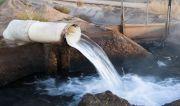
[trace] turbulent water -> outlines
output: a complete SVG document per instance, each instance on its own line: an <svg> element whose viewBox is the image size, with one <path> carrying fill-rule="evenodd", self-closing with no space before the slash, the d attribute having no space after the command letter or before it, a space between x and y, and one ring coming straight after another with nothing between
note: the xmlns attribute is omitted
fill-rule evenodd
<svg viewBox="0 0 180 106"><path fill-rule="evenodd" d="M153 77L140 77L136 75L128 74L121 77L121 84L118 85L122 87L118 91L118 89L114 92L113 93L127 100L132 104L150 106L160 106L178 99L180 98L180 84L179 80L173 79L167 79L163 81L157 82L156 81ZM77 104L82 96L87 93L92 93L94 94L103 92L107 90L113 91L112 90L104 80L95 76L86 76L88 77L78 78L71 78L66 82L62 82L57 85L57 83L55 79L54 78L50 78L46 80L42 80L37 82L39 91L46 91L43 93L53 96L61 95L62 96L73 96L73 100L68 102L67 104L71 106L77 105ZM43 86L42 88L40 87ZM66 102L68 101L63 101Z"/></svg>
<svg viewBox="0 0 180 106"><path fill-rule="evenodd" d="M102 49L101 47L91 40L86 36L83 36L80 40L79 42L75 43L72 45L70 46L72 46L81 52L96 68L101 78L106 82L107 82L108 86L112 88L117 88L119 89L121 82L120 78L116 70L108 58L106 54Z"/></svg>
<svg viewBox="0 0 180 106"><path fill-rule="evenodd" d="M49 96L50 95L54 96L57 95L72 95L73 93L73 101L68 105L73 105L77 104L81 97L86 93L99 93L108 90L112 91L112 92L120 97L124 98L130 102L132 104L139 105L154 106L158 106L171 102L180 98L180 81L175 79L165 79L167 80L157 82L153 77L149 77L143 78L137 75L133 74L129 74L122 76L118 75L117 71L116 70L108 58L106 54L95 42L91 41L88 37L84 36L79 40L81 41L74 43L70 44L72 46L78 50L84 55L93 63L97 70L99 77L90 76L82 78L72 78L68 80L70 81L64 82L63 82L57 85L56 80L52 78L38 82L38 85L42 85L46 87L40 88L42 87L38 87L38 90L45 90ZM159 65L164 66L164 64L162 64L163 63L159 61Z"/></svg>

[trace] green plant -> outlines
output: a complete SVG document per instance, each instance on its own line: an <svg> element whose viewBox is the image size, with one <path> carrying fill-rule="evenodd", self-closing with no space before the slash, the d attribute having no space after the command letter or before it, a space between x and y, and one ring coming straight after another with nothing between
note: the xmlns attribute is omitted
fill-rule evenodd
<svg viewBox="0 0 180 106"><path fill-rule="evenodd" d="M70 9L66 7L62 6L57 6L59 7L54 7L55 9L63 13L68 14L70 13Z"/></svg>
<svg viewBox="0 0 180 106"><path fill-rule="evenodd" d="M5 0L0 0L0 5L4 3Z"/></svg>

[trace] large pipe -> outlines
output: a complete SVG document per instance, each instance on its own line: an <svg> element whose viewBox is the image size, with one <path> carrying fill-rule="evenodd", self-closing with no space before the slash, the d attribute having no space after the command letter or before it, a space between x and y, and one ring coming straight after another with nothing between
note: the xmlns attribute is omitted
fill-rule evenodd
<svg viewBox="0 0 180 106"><path fill-rule="evenodd" d="M30 20L12 20L7 27L3 33L3 37L6 39L15 41L16 40L24 41L29 42L49 43L60 43L63 41L64 37L68 38L67 42L70 46L71 44L71 43L79 41L79 40L81 36L81 32L80 27L74 24L64 23L47 22L43 22Z"/></svg>
<svg viewBox="0 0 180 106"><path fill-rule="evenodd" d="M121 16L121 25L118 27L120 27L119 30L123 35L125 33L125 29L124 25L125 27L124 18L124 0L121 0L121 7L122 11Z"/></svg>
<svg viewBox="0 0 180 106"><path fill-rule="evenodd" d="M21 41L30 42L49 43L54 43L58 44L58 46L55 54L57 59L56 61L57 63L57 74L61 75L63 77L67 77L68 75L68 71L70 64L70 52L67 45L68 44L71 46L75 43L79 41L81 37L81 32L80 27L74 24L64 23L47 22L43 22L30 20L15 20L11 21L3 33L3 37L8 40L17 41L17 40ZM45 56L47 56L49 58L49 53L45 54ZM64 43L66 37L67 44L65 41ZM47 61L47 67L49 64ZM49 59L45 59L48 61ZM17 72L19 71L17 70L16 70ZM50 52L52 51L47 51Z"/></svg>

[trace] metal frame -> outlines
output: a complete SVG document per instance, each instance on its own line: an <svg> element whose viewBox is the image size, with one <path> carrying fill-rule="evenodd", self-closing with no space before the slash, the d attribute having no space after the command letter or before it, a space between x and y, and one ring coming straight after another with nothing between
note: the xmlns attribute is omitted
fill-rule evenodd
<svg viewBox="0 0 180 106"><path fill-rule="evenodd" d="M124 0L121 0L121 8L122 8L121 21L120 31L123 35L125 33L125 29L124 16Z"/></svg>

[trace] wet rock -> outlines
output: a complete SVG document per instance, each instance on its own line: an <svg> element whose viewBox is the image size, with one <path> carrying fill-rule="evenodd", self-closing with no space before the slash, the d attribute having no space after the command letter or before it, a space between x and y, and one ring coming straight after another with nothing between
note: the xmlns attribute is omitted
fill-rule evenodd
<svg viewBox="0 0 180 106"><path fill-rule="evenodd" d="M113 92L107 91L106 92L93 95L94 94L87 94L83 96L81 101L79 102L78 106L131 106L129 102L126 100L122 98L120 98L112 93Z"/></svg>
<svg viewBox="0 0 180 106"><path fill-rule="evenodd" d="M2 86L19 79L29 75L35 74L33 73L45 72L46 68L45 67L45 55L43 45L38 43L31 43L24 45L20 46L0 48L0 86Z"/></svg>
<svg viewBox="0 0 180 106"><path fill-rule="evenodd" d="M170 103L168 103L162 106L180 106L180 99L175 101L174 101Z"/></svg>

